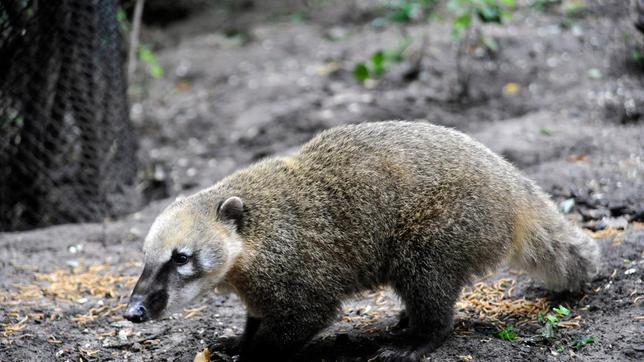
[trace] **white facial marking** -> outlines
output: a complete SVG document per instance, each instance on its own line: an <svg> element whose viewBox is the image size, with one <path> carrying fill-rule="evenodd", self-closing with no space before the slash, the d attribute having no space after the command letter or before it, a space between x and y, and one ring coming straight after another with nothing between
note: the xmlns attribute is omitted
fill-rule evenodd
<svg viewBox="0 0 644 362"><path fill-rule="evenodd" d="M176 249L178 253L181 253L186 255L191 256L193 255L193 251L191 247L187 246L181 246Z"/></svg>
<svg viewBox="0 0 644 362"><path fill-rule="evenodd" d="M194 275L195 271L191 260L191 262L188 263L177 268L177 271L180 275L185 276L190 276Z"/></svg>

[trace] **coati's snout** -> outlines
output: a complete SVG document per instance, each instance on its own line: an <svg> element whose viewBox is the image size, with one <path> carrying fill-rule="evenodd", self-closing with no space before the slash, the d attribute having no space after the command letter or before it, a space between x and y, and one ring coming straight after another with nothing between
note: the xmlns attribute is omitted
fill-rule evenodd
<svg viewBox="0 0 644 362"><path fill-rule="evenodd" d="M191 198L184 199L168 207L154 222L144 242L145 265L141 275L136 284L124 313L124 317L133 322L138 323L161 317L169 310L189 303L203 293L211 291L222 282L241 250L241 240L237 233L243 214L243 203L239 197L230 197L210 212L203 210L196 211L190 202Z"/></svg>
<svg viewBox="0 0 644 362"><path fill-rule="evenodd" d="M154 267L146 266L134 289L124 314L125 318L133 322L138 323L144 322L151 319L155 319L162 315L168 305L168 280L169 275L167 265L154 272Z"/></svg>

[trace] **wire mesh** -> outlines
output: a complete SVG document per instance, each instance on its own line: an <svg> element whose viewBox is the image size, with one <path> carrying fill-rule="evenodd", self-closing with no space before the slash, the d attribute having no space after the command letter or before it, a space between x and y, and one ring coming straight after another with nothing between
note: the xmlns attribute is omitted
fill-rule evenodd
<svg viewBox="0 0 644 362"><path fill-rule="evenodd" d="M114 0L62 0L54 1L20 0L0 0L0 230L19 230L59 223L97 221L132 210L139 204L135 184L137 168L136 155L137 143L129 119L124 67L125 51L116 16L118 3Z"/></svg>

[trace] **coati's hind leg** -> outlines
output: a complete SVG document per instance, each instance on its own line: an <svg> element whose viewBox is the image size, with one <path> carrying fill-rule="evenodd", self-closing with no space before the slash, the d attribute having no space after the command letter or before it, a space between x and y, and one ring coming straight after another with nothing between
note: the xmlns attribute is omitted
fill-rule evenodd
<svg viewBox="0 0 644 362"><path fill-rule="evenodd" d="M449 272L439 264L427 261L420 263L410 262L406 265L414 265L413 270L401 265L396 271L391 285L405 304L405 313L408 317L408 324L405 334L404 345L397 349L387 349L380 351L379 360L386 361L419 361L426 355L441 345L451 332L453 325L454 305L464 282L454 274L453 270Z"/></svg>

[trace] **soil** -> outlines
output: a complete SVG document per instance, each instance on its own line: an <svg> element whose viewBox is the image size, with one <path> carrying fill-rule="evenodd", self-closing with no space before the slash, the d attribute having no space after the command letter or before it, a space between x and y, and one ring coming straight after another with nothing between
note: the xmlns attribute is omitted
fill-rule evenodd
<svg viewBox="0 0 644 362"><path fill-rule="evenodd" d="M289 152L321 130L341 124L390 119L422 119L464 131L500 153L543 187L572 219L599 240L604 255L600 274L579 294L553 294L526 276L506 269L481 278L478 285L501 299L481 309L483 294L477 292L459 302L456 327L447 342L427 358L438 361L536 361L549 360L619 361L644 359L642 270L644 257L644 71L631 55L643 45L644 38L633 26L625 1L584 1L582 10L565 12L567 1L539 10L523 4L506 25L484 25L481 30L499 44L496 52L468 45L462 69L470 76L467 96L457 74L456 49L449 36L450 25L443 20L407 25L406 30L414 39L408 61L393 65L381 78L363 83L354 80L351 69L379 49L395 49L402 37L397 26L375 29L371 21L384 12L374 1L331 1L228 2L204 7L160 28L150 25L144 28L143 40L153 45L166 76L153 80L141 68L132 84L132 118L141 137L140 152L145 170L141 186L151 203L135 214L102 223L56 226L32 231L0 234L0 361L101 360L190 360L208 346L213 360L234 360L222 347L226 340L241 333L245 312L237 296L214 294L164 320L134 326L119 315L141 267L143 238L155 216L177 196L189 194L262 157ZM401 303L385 289L362 294L346 302L339 320L303 349L303 360L368 360L380 348L399 340L394 328ZM542 338L543 324L537 320L538 311L553 314L552 308L563 304L571 310L550 341ZM511 324L519 336L512 342L497 337L497 330ZM574 349L575 341L590 336L595 342ZM419 51L422 36L427 37L422 58ZM498 314L510 302L512 312Z"/></svg>

